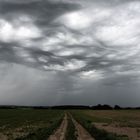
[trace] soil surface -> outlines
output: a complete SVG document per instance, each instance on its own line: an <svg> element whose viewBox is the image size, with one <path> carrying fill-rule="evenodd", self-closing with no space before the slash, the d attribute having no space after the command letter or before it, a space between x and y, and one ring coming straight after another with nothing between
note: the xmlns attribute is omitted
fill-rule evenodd
<svg viewBox="0 0 140 140"><path fill-rule="evenodd" d="M66 113L65 116L60 126L54 133L55 134L49 135L51 136L47 139L50 140L66 140L65 137L68 124L67 115Z"/></svg>
<svg viewBox="0 0 140 140"><path fill-rule="evenodd" d="M0 140L8 140L8 137L0 133Z"/></svg>
<svg viewBox="0 0 140 140"><path fill-rule="evenodd" d="M116 124L110 124L110 125L103 123L93 123L95 126L96 127L100 129L103 129L107 131L108 132L117 133L115 134L122 135L127 135L130 140L140 140L140 128L125 127L122 127Z"/></svg>

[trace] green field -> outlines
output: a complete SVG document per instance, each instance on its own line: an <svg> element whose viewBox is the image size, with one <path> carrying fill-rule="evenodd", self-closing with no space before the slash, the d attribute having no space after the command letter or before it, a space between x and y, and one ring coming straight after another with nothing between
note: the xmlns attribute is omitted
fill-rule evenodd
<svg viewBox="0 0 140 140"><path fill-rule="evenodd" d="M26 137L30 137L30 139L32 139L31 137L36 137L38 140L44 138L44 137L46 138L52 133L55 128L59 126L63 117L64 113L63 111L53 110L43 110L25 109L0 109L0 133L2 136L0 137L5 137L2 135L6 135L11 140L19 138L22 139L26 139Z"/></svg>
<svg viewBox="0 0 140 140"><path fill-rule="evenodd" d="M64 114L67 114L67 130L65 135L66 139L67 140L76 140L77 138L76 129L71 117L72 117L88 131L91 136L95 138L95 140L139 140L140 138L140 110L67 110L35 109L25 108L21 108L19 109L0 109L0 140L43 140L47 139L51 135L59 128L64 117Z"/></svg>

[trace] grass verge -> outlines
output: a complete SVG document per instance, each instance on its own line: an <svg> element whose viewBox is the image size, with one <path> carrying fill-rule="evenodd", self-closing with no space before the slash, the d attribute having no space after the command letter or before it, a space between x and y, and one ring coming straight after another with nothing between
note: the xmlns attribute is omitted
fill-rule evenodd
<svg viewBox="0 0 140 140"><path fill-rule="evenodd" d="M30 133L26 136L15 139L18 140L44 140L48 138L60 125L63 119L63 117L60 117L60 118L56 120L53 122L52 123L50 126L42 128L40 128L35 131Z"/></svg>

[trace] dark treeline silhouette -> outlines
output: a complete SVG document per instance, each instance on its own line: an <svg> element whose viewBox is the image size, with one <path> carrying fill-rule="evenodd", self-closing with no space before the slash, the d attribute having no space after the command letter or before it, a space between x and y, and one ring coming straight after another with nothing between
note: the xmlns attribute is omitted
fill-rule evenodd
<svg viewBox="0 0 140 140"><path fill-rule="evenodd" d="M127 110L132 109L140 109L140 107L121 107L118 105L116 105L113 107L109 105L105 104L104 105L98 104L99 105L92 106L76 105L68 105L52 106L26 106L10 105L0 105L0 109L18 109L22 108L35 109L66 109L64 110L73 109L83 109L98 110L114 110L129 109Z"/></svg>
<svg viewBox="0 0 140 140"><path fill-rule="evenodd" d="M123 108L117 105L115 105L114 108L114 109L118 110Z"/></svg>
<svg viewBox="0 0 140 140"><path fill-rule="evenodd" d="M90 109L99 110L112 110L114 108L110 106L105 104L105 105L98 104L98 105L90 107L92 108Z"/></svg>
<svg viewBox="0 0 140 140"><path fill-rule="evenodd" d="M52 106L51 109L90 109L90 106L78 105L63 105L59 106Z"/></svg>
<svg viewBox="0 0 140 140"><path fill-rule="evenodd" d="M35 107L31 106L24 106L12 105L0 105L0 109L20 109L27 108L31 109L32 108L33 109ZM46 108L46 107L45 106L45 108Z"/></svg>

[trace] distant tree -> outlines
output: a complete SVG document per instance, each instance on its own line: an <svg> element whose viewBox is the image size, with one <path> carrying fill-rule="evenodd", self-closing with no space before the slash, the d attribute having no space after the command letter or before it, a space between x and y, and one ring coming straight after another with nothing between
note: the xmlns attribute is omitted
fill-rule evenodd
<svg viewBox="0 0 140 140"><path fill-rule="evenodd" d="M114 109L109 105L103 105L103 107L105 110L109 110Z"/></svg>
<svg viewBox="0 0 140 140"><path fill-rule="evenodd" d="M90 108L97 110L109 110L114 109L112 107L108 105L104 105L98 104L97 106L93 106Z"/></svg>
<svg viewBox="0 0 140 140"><path fill-rule="evenodd" d="M115 105L114 108L115 109L117 110L122 109L119 105Z"/></svg>

